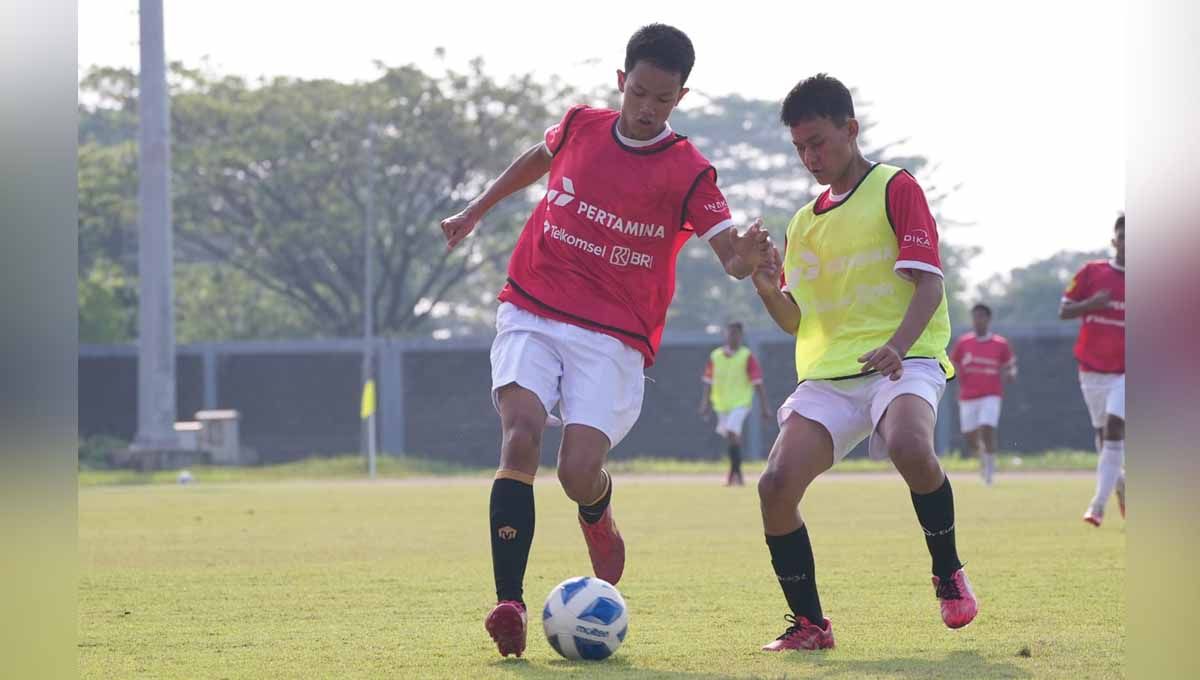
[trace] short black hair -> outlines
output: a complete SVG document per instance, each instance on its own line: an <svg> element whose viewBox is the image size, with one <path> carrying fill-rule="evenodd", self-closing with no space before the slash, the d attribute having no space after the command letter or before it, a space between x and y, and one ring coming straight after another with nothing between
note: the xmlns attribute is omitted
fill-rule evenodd
<svg viewBox="0 0 1200 680"><path fill-rule="evenodd" d="M1125 226L1125 215L1121 213L1116 220L1113 228L1114 232L1117 230L1124 230Z"/></svg>
<svg viewBox="0 0 1200 680"><path fill-rule="evenodd" d="M781 122L788 127L800 122L824 117L830 119L836 126L841 127L846 123L847 119L855 117L853 102L850 90L839 80L823 72L803 80L793 87L784 100L781 111Z"/></svg>
<svg viewBox="0 0 1200 680"><path fill-rule="evenodd" d="M664 70L679 73L681 77L681 86L686 83L695 62L695 54L692 42L684 32L674 27L658 23L654 23L641 27L630 39L626 47L625 68L626 73L631 72L639 61L644 61Z"/></svg>
<svg viewBox="0 0 1200 680"><path fill-rule="evenodd" d="M727 328L731 330L735 329L740 332L744 332L743 323L736 321L727 323Z"/></svg>
<svg viewBox="0 0 1200 680"><path fill-rule="evenodd" d="M992 311L990 307L985 304L981 303L976 303L972 308L972 312L978 311L982 311L986 314L989 319L992 317Z"/></svg>

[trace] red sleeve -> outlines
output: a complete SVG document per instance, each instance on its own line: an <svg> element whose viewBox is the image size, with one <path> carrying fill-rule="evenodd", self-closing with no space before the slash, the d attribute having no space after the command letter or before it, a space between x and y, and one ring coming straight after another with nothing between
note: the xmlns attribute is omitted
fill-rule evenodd
<svg viewBox="0 0 1200 680"><path fill-rule="evenodd" d="M751 355L748 360L747 365L747 373L752 383L757 384L762 382L763 377L761 368L755 357Z"/></svg>
<svg viewBox="0 0 1200 680"><path fill-rule="evenodd" d="M575 105L568 110L560 121L546 130L544 136L544 143L549 153L553 156L557 154L567 140L571 129L571 123L579 113L590 108L585 105Z"/></svg>
<svg viewBox="0 0 1200 680"><path fill-rule="evenodd" d="M713 365L711 357L707 362L702 378L702 382L711 384L713 377Z"/></svg>
<svg viewBox="0 0 1200 680"><path fill-rule="evenodd" d="M895 270L903 275L906 270L922 270L943 276L938 249L938 236L936 223L930 211L924 192L914 178L906 171L900 171L889 181L887 191L887 214L897 238L898 252Z"/></svg>
<svg viewBox="0 0 1200 680"><path fill-rule="evenodd" d="M716 170L710 167L706 169L695 179L692 187L687 196L684 208L684 222L692 227L698 237L708 241L734 224L725 198L716 183Z"/></svg>
<svg viewBox="0 0 1200 680"><path fill-rule="evenodd" d="M1064 299L1076 302L1086 299L1090 296L1090 266L1086 265L1074 275L1064 293Z"/></svg>

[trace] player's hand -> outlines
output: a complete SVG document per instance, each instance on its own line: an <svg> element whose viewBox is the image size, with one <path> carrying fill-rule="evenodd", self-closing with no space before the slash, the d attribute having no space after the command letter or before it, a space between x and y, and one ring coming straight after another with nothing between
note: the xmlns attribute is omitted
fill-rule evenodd
<svg viewBox="0 0 1200 680"><path fill-rule="evenodd" d="M769 257L769 250L772 246L769 233L762 226L762 219L757 217L744 234L739 234L736 228L731 230L731 242L735 255L752 268L756 267Z"/></svg>
<svg viewBox="0 0 1200 680"><path fill-rule="evenodd" d="M479 218L470 207L454 215L441 221L441 228L447 241L447 251L452 250L473 231L478 222Z"/></svg>
<svg viewBox="0 0 1200 680"><path fill-rule="evenodd" d="M859 357L858 361L864 364L862 368L863 373L874 370L893 381L899 380L903 373L902 356L898 351L889 344L884 345Z"/></svg>
<svg viewBox="0 0 1200 680"><path fill-rule="evenodd" d="M752 280L756 287L763 290L774 289L778 288L782 270L782 258L777 248L772 245L767 257L755 270L752 275Z"/></svg>
<svg viewBox="0 0 1200 680"><path fill-rule="evenodd" d="M1092 296L1089 300L1089 306L1094 310L1098 310L1106 308L1108 303L1111 299L1111 292L1107 289L1102 289Z"/></svg>

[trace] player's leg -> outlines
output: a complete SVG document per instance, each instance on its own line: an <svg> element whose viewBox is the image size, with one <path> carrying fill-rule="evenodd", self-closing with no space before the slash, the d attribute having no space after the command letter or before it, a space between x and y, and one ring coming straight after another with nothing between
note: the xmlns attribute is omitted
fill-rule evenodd
<svg viewBox="0 0 1200 680"><path fill-rule="evenodd" d="M762 648L767 651L781 651L789 649L819 649L833 646L832 630L822 612L815 575L815 562L807 528L800 515L798 506L807 488L817 476L834 464L834 446L830 432L820 423L791 412L783 423L758 484L759 497L764 530L773 568L791 612L791 627L775 640Z"/></svg>
<svg viewBox="0 0 1200 680"><path fill-rule="evenodd" d="M1113 452L1105 456L1106 438L1106 429L1108 418L1108 398L1115 382L1114 377L1103 374L1080 372L1081 388L1092 424L1096 431L1096 447L1098 455L1096 474L1096 490L1083 515L1083 521L1095 527L1101 526L1108 497L1112 494L1116 481L1119 476L1120 463L1118 463L1116 477L1112 472L1113 466L1112 461L1117 457ZM1123 463L1123 441L1120 456Z"/></svg>
<svg viewBox="0 0 1200 680"><path fill-rule="evenodd" d="M994 479L997 438L996 428L991 425L981 425L978 431L978 436L980 444L980 453L982 477L985 484L991 485Z"/></svg>
<svg viewBox="0 0 1200 680"><path fill-rule="evenodd" d="M1090 515L1102 518L1105 506L1110 495L1119 489L1118 500L1120 510L1123 517L1125 510L1123 472L1125 456L1124 385L1123 376L1119 381L1114 380L1105 402L1105 420L1102 432L1103 442L1097 468L1097 483L1096 492L1089 509Z"/></svg>
<svg viewBox="0 0 1200 680"><path fill-rule="evenodd" d="M495 584L498 603L485 620L485 626L502 655L520 654L525 650L527 618L523 598L523 582L534 532L534 510L533 481L539 462L542 435L549 411L558 400L558 384L562 369L560 361L545 337L537 330L546 322L511 305L502 305L497 314L497 334L491 349L492 385L493 402L500 416L501 432L500 464L492 486L489 502L489 526Z"/></svg>
<svg viewBox="0 0 1200 680"><path fill-rule="evenodd" d="M612 510L613 482L604 465L608 452L628 434L640 414L644 392L644 360L641 354L611 337L568 326L557 346L564 357L561 411L565 425L563 441L559 451L558 472L564 491L578 506L578 517L595 575L613 585L619 582L625 565L625 545L614 519Z"/></svg>
<svg viewBox="0 0 1200 680"><path fill-rule="evenodd" d="M729 447L728 451L731 465L730 470L730 483L740 486L744 484L742 469L742 444L739 432L731 431L728 436Z"/></svg>
<svg viewBox="0 0 1200 680"><path fill-rule="evenodd" d="M971 622L978 612L978 603L964 572L956 548L955 508L952 487L936 456L934 446L935 410L946 382L938 367L910 361L900 381L878 380L879 387L872 404L872 414L877 421L871 445L881 444L910 489L911 500L931 557L933 581L943 620L949 628L959 628Z"/></svg>

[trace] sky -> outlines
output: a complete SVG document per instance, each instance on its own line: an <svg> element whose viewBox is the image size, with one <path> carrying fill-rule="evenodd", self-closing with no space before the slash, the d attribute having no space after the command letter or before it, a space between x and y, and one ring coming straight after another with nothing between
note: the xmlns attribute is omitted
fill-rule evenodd
<svg viewBox="0 0 1200 680"><path fill-rule="evenodd" d="M940 187L955 187L941 207L942 216L965 226L946 227L942 240L982 247L966 275L974 283L1065 249L1092 250L1107 247L1113 221L1125 203L1125 6L1122 2L1028 1L1001 3L942 2L768 3L745 0L735 3L662 1L629 3L503 2L392 3L366 0L315 2L263 0L164 0L166 58L252 78L280 75L353 81L373 78L376 64L463 68L470 59L482 56L490 74L556 74L580 88L614 82L629 37L639 26L659 20L685 30L696 45L697 61L688 84L694 91L712 96L731 94L779 101L798 79L826 71L854 88L874 123L873 143L905 139L902 150L927 156L937 168L933 176ZM80 0L78 64L137 67L137 0ZM438 47L446 49L442 63L433 54ZM805 172L797 159L790 171Z"/></svg>

